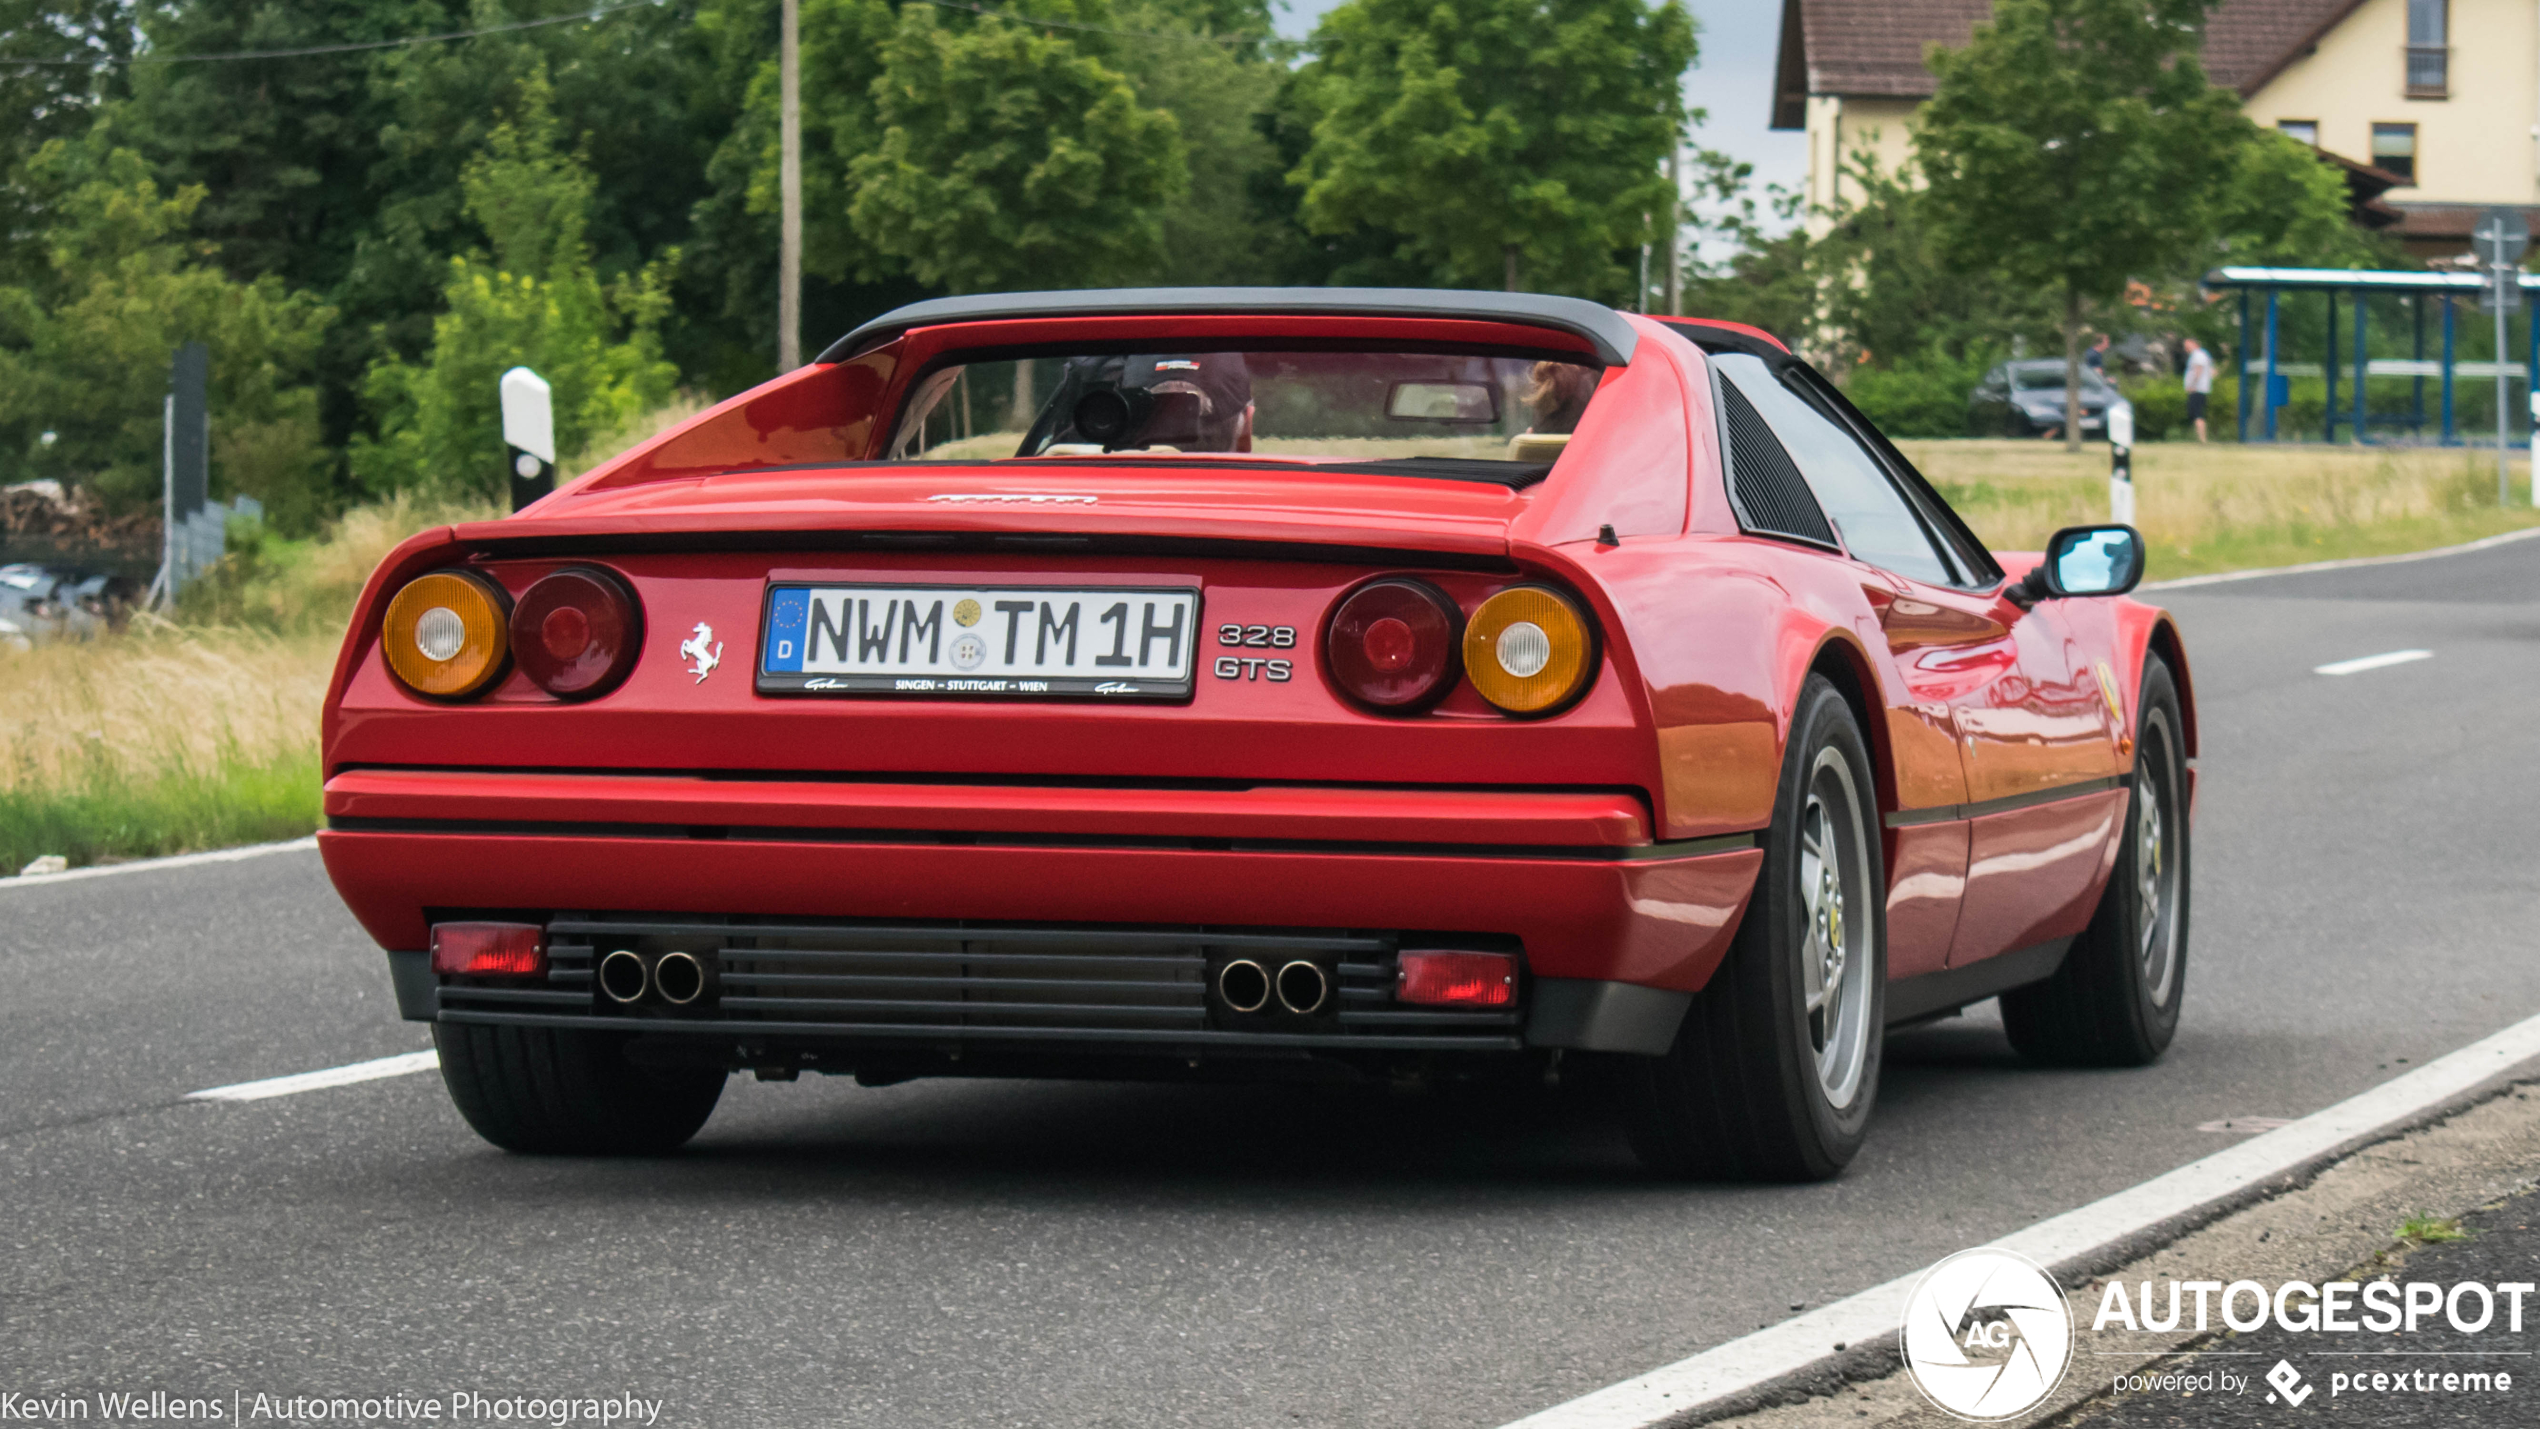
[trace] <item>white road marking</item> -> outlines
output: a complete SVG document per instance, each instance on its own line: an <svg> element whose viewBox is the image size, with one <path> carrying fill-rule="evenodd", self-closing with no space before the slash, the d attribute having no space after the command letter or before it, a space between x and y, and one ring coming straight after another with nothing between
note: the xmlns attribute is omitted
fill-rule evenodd
<svg viewBox="0 0 2540 1429"><path fill-rule="evenodd" d="M2283 567L2233 571L2144 583L2139 589L2150 590L2182 589L2266 577L2406 563L2475 552L2540 536L2540 526L2505 533L2453 546L2391 555L2322 561Z"/></svg>
<svg viewBox="0 0 2540 1429"><path fill-rule="evenodd" d="M2540 1016L2535 1016L2345 1101L2093 1203L2042 1221L1992 1242L2069 1276L2146 1246L2148 1237L2171 1237L2259 1196L2262 1185L2320 1165L2423 1122L2540 1054ZM1838 1344L1854 1352L1881 1346L1892 1366L1906 1297L1922 1270L1518 1421L1506 1429L1629 1429L1685 1420L1708 1408L1746 1400L1766 1386L1832 1365Z"/></svg>
<svg viewBox="0 0 2540 1429"><path fill-rule="evenodd" d="M438 1066L437 1051L426 1050L332 1068L197 1091L189 1094L186 1100L243 1102L258 1100L436 1070Z"/></svg>
<svg viewBox="0 0 2540 1429"><path fill-rule="evenodd" d="M2339 661L2315 667L2314 673L2325 676L2343 676L2433 658L2433 651L2421 649L2408 649Z"/></svg>
<svg viewBox="0 0 2540 1429"><path fill-rule="evenodd" d="M313 850L316 846L313 836L293 840L108 865L76 868L59 873L0 877L0 890L81 880L99 877L156 871L205 864L235 862L271 854Z"/></svg>

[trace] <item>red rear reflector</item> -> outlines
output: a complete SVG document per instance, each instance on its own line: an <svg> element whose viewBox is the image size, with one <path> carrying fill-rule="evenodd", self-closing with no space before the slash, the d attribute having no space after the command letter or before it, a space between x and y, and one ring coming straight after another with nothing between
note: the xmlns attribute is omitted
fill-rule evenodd
<svg viewBox="0 0 2540 1429"><path fill-rule="evenodd" d="M563 699L589 699L607 693L625 678L641 648L642 616L633 596L615 574L593 567L567 567L553 572L532 584L515 603L511 619L510 650L521 671L537 686Z"/></svg>
<svg viewBox="0 0 2540 1429"><path fill-rule="evenodd" d="M1511 1006L1515 1000L1517 967L1515 958L1508 954L1453 951L1405 951L1398 956L1397 1001L1414 1004L1483 1007Z"/></svg>
<svg viewBox="0 0 2540 1429"><path fill-rule="evenodd" d="M1412 713L1425 708L1449 691L1457 673L1460 611L1444 593L1416 579L1390 578L1361 586L1339 603L1326 632L1326 664L1336 684L1350 697L1383 713Z"/></svg>
<svg viewBox="0 0 2540 1429"><path fill-rule="evenodd" d="M544 932L538 925L506 923L446 923L432 926L432 964L435 974L458 976L528 976L544 974L546 967Z"/></svg>

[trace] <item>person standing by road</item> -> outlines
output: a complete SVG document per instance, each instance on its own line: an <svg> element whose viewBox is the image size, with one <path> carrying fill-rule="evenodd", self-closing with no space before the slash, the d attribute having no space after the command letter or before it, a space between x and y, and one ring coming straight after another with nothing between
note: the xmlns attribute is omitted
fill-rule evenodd
<svg viewBox="0 0 2540 1429"><path fill-rule="evenodd" d="M2197 441L2203 443L2208 440L2207 423L2207 409L2216 369L2214 359L2199 341L2191 337L2184 340L2187 357L2183 380L2186 394L2186 412L2193 424Z"/></svg>
<svg viewBox="0 0 2540 1429"><path fill-rule="evenodd" d="M2113 340L2105 333L2099 335L2083 356L2084 365L2104 378L2106 358Z"/></svg>

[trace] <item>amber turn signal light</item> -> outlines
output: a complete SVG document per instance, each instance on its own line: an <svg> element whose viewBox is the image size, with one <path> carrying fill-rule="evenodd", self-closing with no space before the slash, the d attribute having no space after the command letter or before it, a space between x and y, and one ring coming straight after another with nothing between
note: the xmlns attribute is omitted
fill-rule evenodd
<svg viewBox="0 0 2540 1429"><path fill-rule="evenodd" d="M509 599L496 583L468 571L435 571L406 584L391 601L382 628L382 646L391 670L401 682L420 694L445 699L463 698L483 690L502 671L508 652Z"/></svg>
<svg viewBox="0 0 2540 1429"><path fill-rule="evenodd" d="M1588 621L1567 597L1542 586L1521 586L1503 590L1485 600L1469 619L1463 641L1463 662L1467 679L1486 701L1509 714L1541 715L1564 706L1583 690L1593 674L1593 637Z"/></svg>

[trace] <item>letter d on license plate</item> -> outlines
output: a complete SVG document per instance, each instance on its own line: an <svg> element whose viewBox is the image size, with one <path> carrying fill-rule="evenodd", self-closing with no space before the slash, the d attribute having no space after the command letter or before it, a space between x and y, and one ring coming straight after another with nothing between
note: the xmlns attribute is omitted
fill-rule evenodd
<svg viewBox="0 0 2540 1429"><path fill-rule="evenodd" d="M779 582L769 586L755 681L759 692L775 694L897 694L942 697L1058 698L1181 700L1191 697L1200 624L1199 592L1193 589L898 586Z"/></svg>

